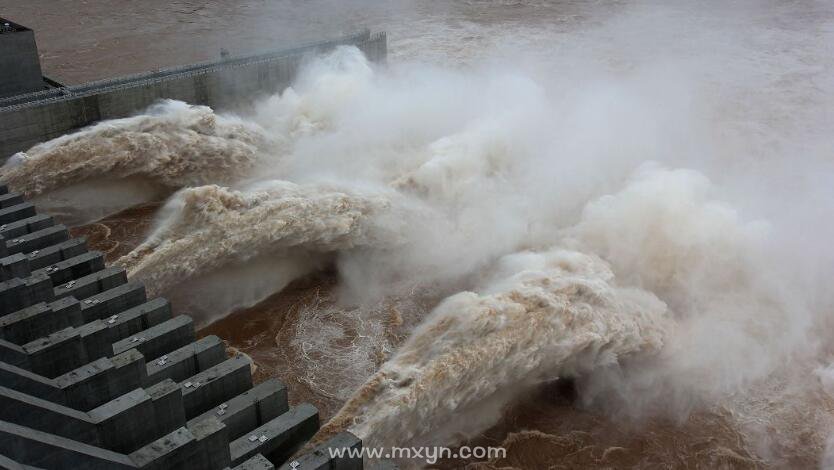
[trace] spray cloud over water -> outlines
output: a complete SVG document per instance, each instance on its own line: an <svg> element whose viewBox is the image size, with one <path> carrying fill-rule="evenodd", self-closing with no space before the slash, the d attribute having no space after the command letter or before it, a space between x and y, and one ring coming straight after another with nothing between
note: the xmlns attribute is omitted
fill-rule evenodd
<svg viewBox="0 0 834 470"><path fill-rule="evenodd" d="M13 156L3 169L3 179L28 196L35 196L71 185L98 179L119 179L134 176L143 176L167 187L176 188L209 182L218 183L230 183L248 173L255 161L258 145L263 143L263 137L257 126L228 116L218 116L209 108L168 100L153 106L143 115L103 122L74 134L70 134L35 146L26 152Z"/></svg>
<svg viewBox="0 0 834 470"><path fill-rule="evenodd" d="M415 64L395 64L388 70L376 69L348 47L311 64L291 89L261 102L245 121L265 137L249 170L231 179L203 180L192 184L223 184L185 189L171 200L150 240L120 261L135 275L158 287L174 281L219 286L232 279L249 284L240 267L257 257L257 272L281 273L227 308L251 303L326 262L336 263L346 309L360 322L375 319L366 306L421 288L444 300L391 359L354 396L331 427L349 426L373 444L391 439L420 442L433 433L442 438L487 427L523 384L577 373L582 400L617 414L638 417L661 411L684 417L693 408L745 390L814 352L821 340L808 333L833 302L815 282L832 271L820 261L834 259L825 241L832 228L816 222L833 207L822 176L831 172L820 151L830 140L813 123L822 108L792 105L815 95L800 76L780 72L781 50L761 52L723 18L748 23L751 12L743 1L713 15L684 10L620 16L598 28L552 40L554 61L540 66L517 62L477 65L461 70ZM471 428L456 428L446 421L483 411L483 420L470 420ZM315 342L323 350L344 348L345 338L334 333L332 340ZM803 48L789 30L776 30L778 43ZM372 359L355 356L357 376L375 369ZM831 91L830 80L818 76L814 86ZM666 50L654 35L673 39ZM652 31L647 35L622 35L623 31ZM822 203L806 210L808 196Z"/></svg>
<svg viewBox="0 0 834 470"><path fill-rule="evenodd" d="M228 116L218 116L209 107L189 105L178 101L166 100L152 106L143 114L99 123L73 134L69 134L35 146L10 158L0 171L3 180L16 190L35 200L40 206L59 212L69 211L72 218L88 221L167 194L182 187L211 183L230 184L249 173L256 161L258 149L266 142L263 133L256 125Z"/></svg>
<svg viewBox="0 0 834 470"><path fill-rule="evenodd" d="M328 425L337 428L347 426L358 435L377 445L396 446L405 442L418 445L452 442L463 434L478 432L497 420L502 409L513 396L541 382L590 371L630 355L657 353L663 345L666 306L649 292L616 287L609 267L597 258L572 251L554 250L540 253L522 252L499 259L492 279L481 292L463 292L448 298L430 314L392 358L363 386Z"/></svg>
<svg viewBox="0 0 834 470"><path fill-rule="evenodd" d="M397 241L385 235L392 230L378 226L376 217L383 218L389 204L384 198L355 195L317 186L301 186L285 181L263 181L242 191L235 191L213 185L185 189L176 194L162 210L162 223L147 240L130 253L119 259L117 264L124 266L130 275L143 279L150 292L158 293L168 286L177 284L224 267L241 266L251 262L256 265L265 257L271 257L272 271L289 273L284 285L295 277L310 271L303 266L321 264L320 255L350 250L362 246L380 246ZM270 294L276 287L273 283L260 297ZM210 301L205 306L216 309L219 305ZM231 302L226 309L242 306ZM296 268L276 266L282 263ZM270 282L283 286L270 278Z"/></svg>

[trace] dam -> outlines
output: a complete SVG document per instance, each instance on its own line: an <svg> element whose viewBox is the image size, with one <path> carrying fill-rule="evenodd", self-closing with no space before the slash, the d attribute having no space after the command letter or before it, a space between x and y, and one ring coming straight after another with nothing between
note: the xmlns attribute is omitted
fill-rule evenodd
<svg viewBox="0 0 834 470"><path fill-rule="evenodd" d="M171 99L28 146L9 148L0 181L87 246L104 254L105 267L125 267L128 282L142 282L147 299L166 298L174 316L189 314L197 341L213 335L225 343L227 359L239 351L251 361L252 387L275 378L286 386L289 407L313 403L322 426L315 437L285 462L263 449L268 465L290 467L330 432L350 431L367 451L395 446L499 447L507 456L396 460L401 465L440 469L643 468L834 468L834 297L826 282L834 274L833 225L822 223L834 212L831 116L834 109L834 2L661 2L654 0L599 2L520 0L355 1L169 0L71 2L0 0L0 11L27 58L37 46L41 70L33 68L5 96L10 106L41 106L14 96L40 93L60 101L61 88L202 64L224 63L369 28L387 33L387 65L375 67L357 47L337 47L303 63L289 87L220 110ZM109 97L102 93L77 108L106 114ZM17 467L46 467L6 450ZM36 136L49 130L26 125L11 132ZM41 432L21 418L0 420ZM563 377L574 380L569 391L558 386Z"/></svg>
<svg viewBox="0 0 834 470"><path fill-rule="evenodd" d="M108 267L101 252L90 250L84 237L72 238L67 227L4 185L0 186L0 469L60 468L89 469L362 469L363 459L355 455L332 456L328 449L362 449L362 440L344 431L313 447L304 447L319 428L319 411L308 402L290 406L291 389L275 378L254 384L250 359L241 354L229 354L223 339L213 335L198 338L192 317L178 313L166 298L148 296L144 284L129 279L124 268ZM368 31L290 49L191 65L68 87L42 76L33 31L0 18L0 56L4 69L16 72L0 76L0 156L4 159L31 146L104 119L128 116L161 99L177 99L221 109L229 109L261 94L272 93L288 86L305 59L340 45L354 45L375 61L385 61L387 36ZM377 460L373 468L397 468L392 464Z"/></svg>
<svg viewBox="0 0 834 470"><path fill-rule="evenodd" d="M387 54L385 33L362 32L288 49L240 57L223 57L217 61L196 64L71 86L64 86L48 78L42 78L35 41L32 30L0 18L0 24L9 23L10 30L0 35L0 64L4 70L21 71L0 76L0 157L4 160L14 153L25 150L37 143L46 141L101 120L125 117L142 110L160 99L172 99L209 106L216 110L225 110L239 106L259 96L277 92L289 85L305 58L326 52L340 45L356 46L372 61L383 62Z"/></svg>

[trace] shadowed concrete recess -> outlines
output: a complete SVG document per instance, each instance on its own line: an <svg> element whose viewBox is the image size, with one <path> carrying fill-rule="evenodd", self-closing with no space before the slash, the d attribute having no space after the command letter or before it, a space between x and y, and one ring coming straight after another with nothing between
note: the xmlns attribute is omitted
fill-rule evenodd
<svg viewBox="0 0 834 470"><path fill-rule="evenodd" d="M275 378L253 385L250 364L243 354L228 358L223 341L214 335L196 339L192 318L175 314L166 298L147 298L143 284L129 280L123 269L106 267L101 253L87 250L84 239L69 240L67 230L51 218L36 214L33 206L0 184L0 199L27 210L6 211L0 238L0 316L0 468L93 469L177 469L275 468L297 462L296 469L362 469L362 459L354 457L330 458L326 446L361 449L361 440L348 433L341 433L306 455L294 455L319 429L318 409L308 403L289 407L287 387Z"/></svg>

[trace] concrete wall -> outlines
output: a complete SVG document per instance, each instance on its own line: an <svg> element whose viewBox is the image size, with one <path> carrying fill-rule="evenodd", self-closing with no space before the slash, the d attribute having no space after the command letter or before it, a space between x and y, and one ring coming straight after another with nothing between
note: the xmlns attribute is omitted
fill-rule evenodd
<svg viewBox="0 0 834 470"><path fill-rule="evenodd" d="M0 468L92 469L203 470L273 468L282 465L319 430L319 411L308 403L289 408L287 388L275 378L253 386L250 361L240 354L227 359L224 342L214 335L195 341L192 319L183 315L174 316L170 304L161 297L147 301L142 284L128 280L123 269L105 267L101 254L67 242L42 233L44 229L57 227L52 218L15 210L0 229L0 247L17 251L0 259L0 367ZM362 470L362 459L331 458L325 447L361 448L359 438L343 433L298 459L305 469ZM0 184L0 203L23 205L22 197ZM43 289L25 291L24 286L39 286ZM55 316L65 316L64 321L54 321Z"/></svg>
<svg viewBox="0 0 834 470"><path fill-rule="evenodd" d="M45 86L42 76L38 52L33 31L14 24L11 31L0 33L0 98L14 95L42 90ZM0 24L8 21L0 18Z"/></svg>
<svg viewBox="0 0 834 470"><path fill-rule="evenodd" d="M0 161L35 144L57 137L100 120L123 117L143 109L160 99L176 99L195 104L204 104L220 110L246 102L261 94L266 94L281 90L290 84L305 58L330 50L339 45L356 45L373 61L384 61L387 54L387 39L384 33L372 34L366 31L354 35L284 51L195 65L41 92L0 100Z"/></svg>

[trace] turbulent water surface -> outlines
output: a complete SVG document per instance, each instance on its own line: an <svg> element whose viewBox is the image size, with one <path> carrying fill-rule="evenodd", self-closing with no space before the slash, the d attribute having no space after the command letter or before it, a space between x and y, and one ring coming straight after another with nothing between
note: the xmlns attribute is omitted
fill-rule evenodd
<svg viewBox="0 0 834 470"><path fill-rule="evenodd" d="M834 466L834 389L832 296L826 282L834 273L832 163L834 108L834 7L823 1L606 2L536 1L334 2L111 2L0 2L5 15L36 29L47 74L73 82L214 57L222 47L245 53L366 27L390 32L388 65L369 64L357 49L345 47L311 61L289 89L231 113L173 101L164 101L135 116L104 122L18 153L0 171L3 180L69 221L113 262L204 324L202 334L219 334L254 360L256 381L275 375L290 384L293 401L312 401L327 421L319 437L348 428L370 446L501 445L509 451L503 459L447 459L435 465L446 468L806 468Z"/></svg>

